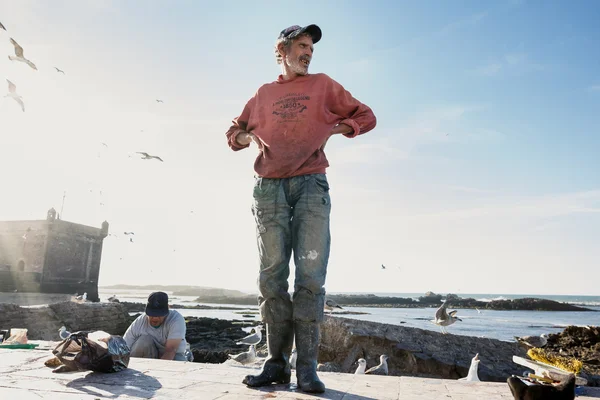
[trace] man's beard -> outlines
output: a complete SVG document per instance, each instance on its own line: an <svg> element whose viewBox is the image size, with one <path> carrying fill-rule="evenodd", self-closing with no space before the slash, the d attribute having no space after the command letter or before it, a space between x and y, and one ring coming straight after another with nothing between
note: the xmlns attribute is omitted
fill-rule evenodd
<svg viewBox="0 0 600 400"><path fill-rule="evenodd" d="M290 60L289 58L286 59L286 63L291 70L293 72L298 75L304 75L308 74L308 65L306 65L301 61L304 59L308 60L309 59L305 57L301 57L299 58L294 60Z"/></svg>

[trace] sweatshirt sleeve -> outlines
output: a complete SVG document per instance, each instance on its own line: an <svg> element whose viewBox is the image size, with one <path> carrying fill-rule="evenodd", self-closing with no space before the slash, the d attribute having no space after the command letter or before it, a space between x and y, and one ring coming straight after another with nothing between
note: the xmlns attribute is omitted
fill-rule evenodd
<svg viewBox="0 0 600 400"><path fill-rule="evenodd" d="M330 111L342 118L339 122L348 125L353 128L353 132L344 134L344 136L351 138L369 131L373 129L376 125L376 118L371 108L354 98L349 91L345 90L343 86L331 78L329 78L332 89L329 93L328 102Z"/></svg>
<svg viewBox="0 0 600 400"><path fill-rule="evenodd" d="M140 331L139 327L141 320L141 318L145 318L145 314L141 314L135 321L130 325L123 336L123 338L127 344L130 349L132 347L134 343L140 335Z"/></svg>
<svg viewBox="0 0 600 400"><path fill-rule="evenodd" d="M227 130L226 135L229 147L234 151L238 151L243 149L249 147L249 145L242 146L235 140L238 133L246 131L249 119L253 108L256 95L248 101L240 115L232 120L233 125Z"/></svg>

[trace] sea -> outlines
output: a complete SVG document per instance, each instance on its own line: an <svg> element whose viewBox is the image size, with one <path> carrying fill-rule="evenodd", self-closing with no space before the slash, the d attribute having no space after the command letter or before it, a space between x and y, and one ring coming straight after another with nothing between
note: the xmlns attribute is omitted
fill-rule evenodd
<svg viewBox="0 0 600 400"><path fill-rule="evenodd" d="M446 329L452 334L496 339L504 341L514 341L514 336L540 335L560 332L569 325L582 326L600 326L600 296L533 295L507 294L461 294L460 298L473 298L482 301L531 297L540 298L582 306L594 310L594 312L528 311L501 311L481 309L458 309L457 316L462 319ZM436 308L388 308L366 307L344 307L345 311L361 312L366 314L349 315L332 312L333 316L425 329L439 332L440 328L432 323ZM206 317L232 320L259 321L258 306L246 306L230 304L195 303L196 296L178 296L166 290L169 295L170 304L199 305L219 307L232 307L236 310L200 309L177 309L185 317ZM102 302L114 295L121 301L145 303L152 290L111 289L99 287L99 295ZM424 293L372 293L379 296L403 297L416 299Z"/></svg>

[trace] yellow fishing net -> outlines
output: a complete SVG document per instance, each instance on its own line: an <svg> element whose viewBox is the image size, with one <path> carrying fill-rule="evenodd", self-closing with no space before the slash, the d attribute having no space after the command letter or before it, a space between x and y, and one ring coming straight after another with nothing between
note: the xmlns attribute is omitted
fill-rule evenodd
<svg viewBox="0 0 600 400"><path fill-rule="evenodd" d="M583 363L575 358L556 355L550 353L541 348L532 348L527 351L527 355L533 360L545 363L575 374L578 374L582 369Z"/></svg>

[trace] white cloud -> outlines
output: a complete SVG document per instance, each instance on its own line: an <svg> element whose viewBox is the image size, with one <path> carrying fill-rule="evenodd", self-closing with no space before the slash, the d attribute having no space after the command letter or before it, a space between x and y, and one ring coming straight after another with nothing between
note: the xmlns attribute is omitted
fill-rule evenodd
<svg viewBox="0 0 600 400"><path fill-rule="evenodd" d="M592 85L587 88L588 91L591 92L600 92L600 84L596 85Z"/></svg>
<svg viewBox="0 0 600 400"><path fill-rule="evenodd" d="M454 209L430 213L412 215L410 219L421 220L425 219L446 220L453 220L477 218L508 218L512 217L527 218L545 218L584 213L600 213L600 190L596 190L540 196L522 197L516 197L505 199L490 200L489 198L480 206L462 209Z"/></svg>
<svg viewBox="0 0 600 400"><path fill-rule="evenodd" d="M474 69L473 72L478 75L487 76L496 76L502 74L510 74L508 73L519 74L545 70L546 66L542 64L532 61L530 55L524 52L515 52L513 53L509 53L504 55L499 59Z"/></svg>
<svg viewBox="0 0 600 400"><path fill-rule="evenodd" d="M494 76L498 74L502 69L502 64L498 63L492 63L478 68L474 71L479 75L490 76Z"/></svg>
<svg viewBox="0 0 600 400"><path fill-rule="evenodd" d="M465 115L482 109L482 106L449 105L422 111L394 129L385 129L379 128L376 135L367 134L359 139L360 143L353 142L339 146L330 146L326 148L328 158L336 163L363 163L378 164L404 160L411 158L419 147L430 144L463 141L497 140L504 136L499 132L487 129L466 129L462 127Z"/></svg>

